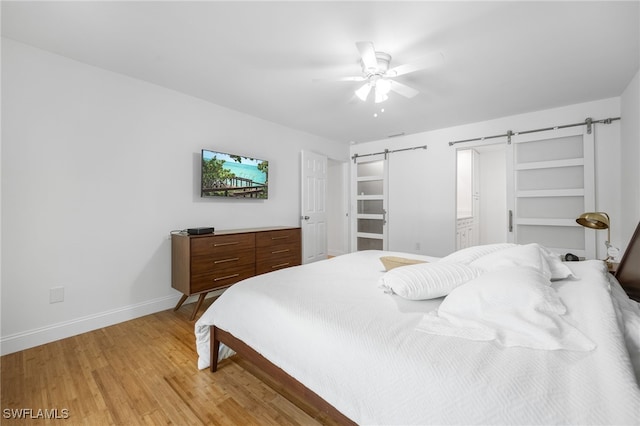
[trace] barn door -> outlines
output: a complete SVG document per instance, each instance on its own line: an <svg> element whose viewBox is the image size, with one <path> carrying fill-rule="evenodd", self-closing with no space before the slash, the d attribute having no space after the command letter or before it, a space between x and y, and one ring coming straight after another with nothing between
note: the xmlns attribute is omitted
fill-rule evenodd
<svg viewBox="0 0 640 426"><path fill-rule="evenodd" d="M353 236L352 246L356 251L369 250L386 250L388 246L387 237L387 222L388 162L385 154L362 157L356 157L355 165L352 169L352 179L355 205L352 209L352 222Z"/></svg>
<svg viewBox="0 0 640 426"><path fill-rule="evenodd" d="M526 244L536 242L562 254L568 252L589 258L595 258L595 232L578 225L575 220L581 213L595 210L594 139L593 133L588 133L584 126L575 127L513 136L512 142L508 147L508 189L509 241L521 244Z"/></svg>

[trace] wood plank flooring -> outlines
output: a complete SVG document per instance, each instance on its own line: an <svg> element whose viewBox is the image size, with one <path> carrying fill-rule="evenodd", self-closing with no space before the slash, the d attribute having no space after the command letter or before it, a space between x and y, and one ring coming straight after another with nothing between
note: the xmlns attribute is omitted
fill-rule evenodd
<svg viewBox="0 0 640 426"><path fill-rule="evenodd" d="M332 420L308 406L294 395L286 394L281 388L239 357L233 357L221 363L217 373L197 369L193 321L188 319L193 307L190 303L176 312L169 310L1 357L1 405L0 424L7 425L175 425L332 425ZM10 418L17 411L23 418ZM205 304L204 309L212 302L210 298Z"/></svg>

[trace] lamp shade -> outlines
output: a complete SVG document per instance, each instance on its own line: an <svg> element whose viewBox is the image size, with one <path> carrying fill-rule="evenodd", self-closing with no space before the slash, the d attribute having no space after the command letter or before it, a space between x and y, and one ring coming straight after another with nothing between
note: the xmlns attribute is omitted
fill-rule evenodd
<svg viewBox="0 0 640 426"><path fill-rule="evenodd" d="M355 92L356 96L363 101L367 101L366 100L372 88L372 87L368 82L361 87L357 90Z"/></svg>
<svg viewBox="0 0 640 426"><path fill-rule="evenodd" d="M609 217L607 213L601 212L587 212L580 215L576 220L577 223L585 227L598 230L607 229L610 227L610 221Z"/></svg>
<svg viewBox="0 0 640 426"><path fill-rule="evenodd" d="M386 79L378 79L376 82L376 93L380 92L381 96L387 96L391 88L391 81Z"/></svg>
<svg viewBox="0 0 640 426"><path fill-rule="evenodd" d="M617 249L611 245L611 238L610 219L607 213L601 212L587 212L580 215L576 220L577 223L584 227L599 230L607 229L607 240L605 244L607 248L607 257L604 261L610 264L614 257L617 256Z"/></svg>

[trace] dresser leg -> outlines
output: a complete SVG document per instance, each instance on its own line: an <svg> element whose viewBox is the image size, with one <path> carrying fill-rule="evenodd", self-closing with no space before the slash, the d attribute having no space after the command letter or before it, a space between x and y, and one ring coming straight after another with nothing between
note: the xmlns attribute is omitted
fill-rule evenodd
<svg viewBox="0 0 640 426"><path fill-rule="evenodd" d="M204 300L207 293L208 292L205 292L200 294L197 302L191 315L190 320L193 321Z"/></svg>
<svg viewBox="0 0 640 426"><path fill-rule="evenodd" d="M184 295L183 293L183 295L173 310L173 311L177 311L188 297L188 295Z"/></svg>

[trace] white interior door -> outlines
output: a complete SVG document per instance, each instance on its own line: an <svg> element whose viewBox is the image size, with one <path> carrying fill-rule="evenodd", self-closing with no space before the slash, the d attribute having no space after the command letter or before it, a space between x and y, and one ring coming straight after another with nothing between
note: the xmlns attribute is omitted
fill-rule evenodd
<svg viewBox="0 0 640 426"><path fill-rule="evenodd" d="M351 246L357 251L368 250L387 250L388 246L387 206L388 182L388 161L383 154L356 158L356 163L352 170L352 177L355 206L352 207L352 226L354 239Z"/></svg>
<svg viewBox="0 0 640 426"><path fill-rule="evenodd" d="M301 158L301 204L302 254L303 263L309 263L327 258L327 219L326 196L327 168L327 157L308 151L302 151Z"/></svg>
<svg viewBox="0 0 640 426"><path fill-rule="evenodd" d="M511 159L508 163L510 178L508 200L510 216L510 241L520 244L526 244L536 242L562 254L571 253L589 258L595 258L595 232L578 225L575 220L582 212L594 211L595 205L594 133L589 134L583 126L515 136L508 150Z"/></svg>

